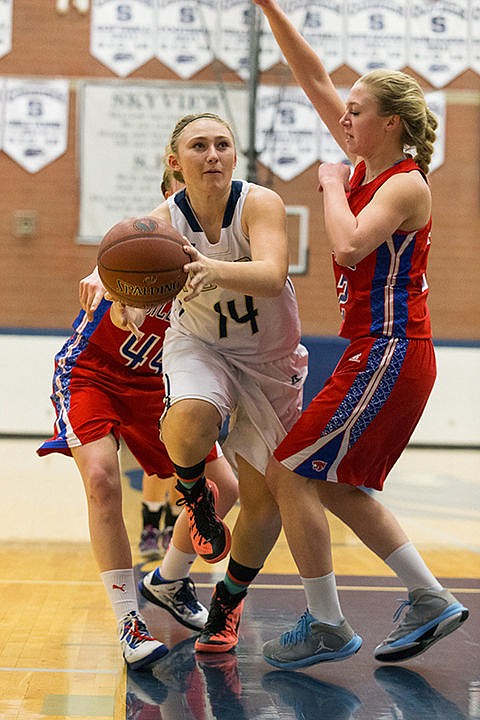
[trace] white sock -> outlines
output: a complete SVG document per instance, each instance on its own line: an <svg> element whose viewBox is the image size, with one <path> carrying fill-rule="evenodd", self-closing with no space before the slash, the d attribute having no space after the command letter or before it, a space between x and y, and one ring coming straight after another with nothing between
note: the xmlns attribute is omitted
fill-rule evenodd
<svg viewBox="0 0 480 720"><path fill-rule="evenodd" d="M192 565L198 556L194 553L185 553L174 546L173 542L171 542L162 563L160 570L162 578L171 581L187 577L190 573Z"/></svg>
<svg viewBox="0 0 480 720"><path fill-rule="evenodd" d="M433 575L416 549L410 541L391 553L385 560L385 562L406 586L409 592L421 588L437 590L442 590L442 586Z"/></svg>
<svg viewBox="0 0 480 720"><path fill-rule="evenodd" d="M316 619L328 624L337 625L344 619L339 602L335 576L334 571L324 576L316 578L301 578L307 601L307 606L310 612Z"/></svg>
<svg viewBox="0 0 480 720"><path fill-rule="evenodd" d="M165 503L163 502L146 501L144 500L143 502L146 506L151 512L157 512L163 507Z"/></svg>
<svg viewBox="0 0 480 720"><path fill-rule="evenodd" d="M102 572L100 575L105 587L108 596L118 622L128 613L133 610L138 611L138 603L133 568L127 569L118 569Z"/></svg>

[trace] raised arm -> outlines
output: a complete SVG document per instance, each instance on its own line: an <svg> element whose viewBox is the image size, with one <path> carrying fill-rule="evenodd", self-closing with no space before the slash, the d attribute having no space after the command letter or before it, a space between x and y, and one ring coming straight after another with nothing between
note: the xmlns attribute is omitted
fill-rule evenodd
<svg viewBox="0 0 480 720"><path fill-rule="evenodd" d="M318 56L294 26L275 0L251 0L261 8L269 23L273 34L289 65L298 83L303 89L321 118L343 151L347 153L344 137L339 121L345 110L345 104L332 82L323 64Z"/></svg>

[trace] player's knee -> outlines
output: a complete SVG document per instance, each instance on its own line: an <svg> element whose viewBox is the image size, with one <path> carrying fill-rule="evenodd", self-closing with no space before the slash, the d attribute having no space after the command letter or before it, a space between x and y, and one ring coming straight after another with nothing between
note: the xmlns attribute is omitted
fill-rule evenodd
<svg viewBox="0 0 480 720"><path fill-rule="evenodd" d="M221 425L220 415L215 407L206 401L188 399L172 404L162 421L161 432L161 437L173 462L178 465L186 467L195 464L207 456L218 437Z"/></svg>
<svg viewBox="0 0 480 720"><path fill-rule="evenodd" d="M91 470L88 477L85 481L85 485L88 501L104 509L109 508L113 505L118 504L121 500L121 486L118 477L113 475L106 470L100 467L96 467Z"/></svg>

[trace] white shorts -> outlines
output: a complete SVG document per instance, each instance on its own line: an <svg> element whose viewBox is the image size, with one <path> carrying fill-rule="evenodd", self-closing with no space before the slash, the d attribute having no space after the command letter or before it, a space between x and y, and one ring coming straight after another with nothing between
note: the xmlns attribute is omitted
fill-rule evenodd
<svg viewBox="0 0 480 720"><path fill-rule="evenodd" d="M210 402L216 407L222 418L222 423L229 417L229 431L223 449L228 460L235 468L237 454L263 474L271 455L301 414L304 382L307 374L308 352L300 343L288 357L265 363L247 363L243 360L222 355L218 350L194 336L185 335L170 327L166 332L162 358L166 399L166 413L171 405L182 399L195 398Z"/></svg>

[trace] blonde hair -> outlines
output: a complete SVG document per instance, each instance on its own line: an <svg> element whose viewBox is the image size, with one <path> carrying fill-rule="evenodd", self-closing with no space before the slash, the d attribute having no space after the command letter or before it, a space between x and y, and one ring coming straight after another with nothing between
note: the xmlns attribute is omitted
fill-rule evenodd
<svg viewBox="0 0 480 720"><path fill-rule="evenodd" d="M171 154L178 155L178 144L179 138L186 126L195 121L201 119L210 119L218 122L224 126L231 136L235 147L235 139L233 131L229 123L219 116L213 113L207 112L186 115L178 120L173 130L168 144L166 150L165 156L168 164L168 155ZM182 174L180 171L172 170L173 177L180 183L184 183L184 179Z"/></svg>
<svg viewBox="0 0 480 720"><path fill-rule="evenodd" d="M383 116L398 115L402 121L403 129L401 138L404 152L415 150L413 158L423 172L428 173L433 152L438 124L436 117L427 105L423 91L417 81L412 77L400 71L378 69L364 75L356 82L361 83L367 87L378 104L379 114Z"/></svg>
<svg viewBox="0 0 480 720"><path fill-rule="evenodd" d="M164 197L167 197L167 193L171 193L172 189L172 181L174 177L174 170L167 165L166 164L163 174L161 182L161 191Z"/></svg>

